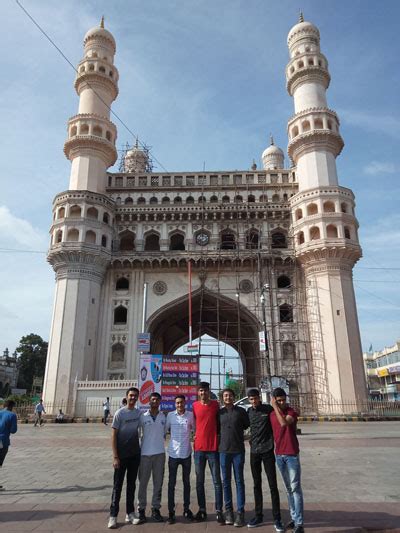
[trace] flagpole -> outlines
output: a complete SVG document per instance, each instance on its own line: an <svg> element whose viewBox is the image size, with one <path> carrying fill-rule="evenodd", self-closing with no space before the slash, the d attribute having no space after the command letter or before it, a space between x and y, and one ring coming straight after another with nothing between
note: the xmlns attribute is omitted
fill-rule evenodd
<svg viewBox="0 0 400 533"><path fill-rule="evenodd" d="M189 288L189 293L188 297L189 301L188 300L189 306L189 345L192 345L192 286L191 267L191 263L192 262L188 261L188 268Z"/></svg>

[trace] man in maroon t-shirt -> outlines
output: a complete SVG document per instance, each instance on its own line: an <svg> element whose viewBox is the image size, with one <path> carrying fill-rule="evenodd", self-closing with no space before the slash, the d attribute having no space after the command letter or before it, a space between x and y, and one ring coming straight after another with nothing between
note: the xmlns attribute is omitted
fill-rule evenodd
<svg viewBox="0 0 400 533"><path fill-rule="evenodd" d="M274 410L271 414L270 418L274 436L275 446L276 462L286 488L291 517L291 521L286 528L294 528L294 533L304 533L303 518L303 497L301 485L301 471L299 453L299 445L296 433L296 429L298 413L286 403L286 392L281 388L277 388L272 392L271 404Z"/></svg>
<svg viewBox="0 0 400 533"><path fill-rule="evenodd" d="M194 458L196 477L196 488L199 510L195 516L196 521L203 521L207 518L205 494L205 475L206 463L208 462L213 480L215 495L215 502L216 516L218 523L225 523L222 511L223 501L218 448L219 432L219 424L218 419L219 409L219 405L218 401L210 399L210 394L209 383L205 382L200 382L198 386L198 393L199 401L194 402L192 407L195 421L196 430L194 442Z"/></svg>

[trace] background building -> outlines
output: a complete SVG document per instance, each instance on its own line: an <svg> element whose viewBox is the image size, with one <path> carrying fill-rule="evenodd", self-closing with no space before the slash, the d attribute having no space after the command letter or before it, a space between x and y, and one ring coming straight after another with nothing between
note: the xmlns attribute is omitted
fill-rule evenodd
<svg viewBox="0 0 400 533"><path fill-rule="evenodd" d="M369 395L373 398L391 401L400 401L400 340L394 346L378 351L363 353L365 368L366 372Z"/></svg>
<svg viewBox="0 0 400 533"><path fill-rule="evenodd" d="M343 146L338 117L327 105L326 92L330 82L327 58L321 53L319 29L302 19L289 31L288 42L290 59L286 69L287 88L294 101L295 113L288 123L290 165L285 166L283 151L272 140L262 155L262 168L254 164L249 169L208 172L154 172L148 150L137 141L123 153L119 173L106 172L117 159L116 143L117 129L110 119L111 104L118 95L118 71L114 64L116 41L103 24L90 30L84 38L84 56L78 66L75 86L79 99L78 113L69 120L64 152L71 162L69 189L57 195L53 203L53 220L48 258L56 273L56 291L44 389L45 401L72 406L77 381L135 380L138 369L137 335L142 332L142 315L145 284L149 288L145 328L151 335L152 353L172 353L188 340L188 263L192 266L193 314L193 339L206 333L236 348L242 360L246 385L258 385L266 373L269 354L272 373L289 379L291 396L307 411L324 412L331 404L359 406L365 398L366 390L352 274L353 265L361 257L353 192L339 185L335 161ZM264 325L260 296L264 297L269 353L260 352L258 336Z"/></svg>

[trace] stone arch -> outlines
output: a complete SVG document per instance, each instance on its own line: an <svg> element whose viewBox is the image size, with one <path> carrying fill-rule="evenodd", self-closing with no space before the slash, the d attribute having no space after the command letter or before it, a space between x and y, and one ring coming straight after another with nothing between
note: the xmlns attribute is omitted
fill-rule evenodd
<svg viewBox="0 0 400 533"><path fill-rule="evenodd" d="M70 207L69 212L69 217L74 218L80 218L82 214L82 210L80 206L78 205L74 205Z"/></svg>
<svg viewBox="0 0 400 533"><path fill-rule="evenodd" d="M236 235L234 231L229 228L225 228L227 229L222 230L220 234L220 249L223 250L232 250L236 249L237 245L236 240Z"/></svg>
<svg viewBox="0 0 400 533"><path fill-rule="evenodd" d="M287 238L286 233L284 230L277 228L271 233L271 247L274 248L287 248Z"/></svg>
<svg viewBox="0 0 400 533"><path fill-rule="evenodd" d="M289 277L285 275L280 275L277 279L277 287L280 288L290 288L291 286L291 281Z"/></svg>
<svg viewBox="0 0 400 533"><path fill-rule="evenodd" d="M259 236L259 232L256 228L252 228L247 232L246 237L246 249L258 249L259 247L259 243L260 239Z"/></svg>
<svg viewBox="0 0 400 533"><path fill-rule="evenodd" d="M122 305L118 305L114 310L114 325L119 325L126 324L127 322L127 313L128 311L126 307Z"/></svg>
<svg viewBox="0 0 400 533"><path fill-rule="evenodd" d="M94 231L90 230L87 230L85 236L85 243L94 244L96 244L96 234Z"/></svg>
<svg viewBox="0 0 400 533"><path fill-rule="evenodd" d="M65 217L65 209L64 207L60 207L57 212L57 217L55 218L60 219L61 219Z"/></svg>
<svg viewBox="0 0 400 533"><path fill-rule="evenodd" d="M144 241L145 239L144 250L147 251L159 251L160 249L160 237L159 233L153 230L150 230L149 232L145 234Z"/></svg>
<svg viewBox="0 0 400 533"><path fill-rule="evenodd" d="M318 214L318 208L317 204L313 203L311 203L307 205L307 215L310 216L317 214Z"/></svg>
<svg viewBox="0 0 400 533"><path fill-rule="evenodd" d="M326 212L335 212L335 206L334 202L330 201L327 201L323 203L323 211Z"/></svg>
<svg viewBox="0 0 400 533"><path fill-rule="evenodd" d="M332 224L330 224L326 226L326 234L327 238L337 238L338 236L338 230L336 226Z"/></svg>
<svg viewBox="0 0 400 533"><path fill-rule="evenodd" d="M124 366L125 358L125 346L121 343L114 343L111 348L111 352L110 367L113 368L122 367Z"/></svg>
<svg viewBox="0 0 400 533"><path fill-rule="evenodd" d="M75 228L70 228L72 229L69 229L67 234L67 238L66 240L70 242L78 242L79 240L79 230Z"/></svg>
<svg viewBox="0 0 400 533"><path fill-rule="evenodd" d="M175 230L170 234L169 239L169 250L174 251L184 251L185 249L185 244L184 240L185 238L185 234L179 230Z"/></svg>
<svg viewBox="0 0 400 533"><path fill-rule="evenodd" d="M98 219L98 210L94 207L89 207L87 210L86 214L87 218L93 219L96 220Z"/></svg>
<svg viewBox="0 0 400 533"><path fill-rule="evenodd" d="M314 226L310 228L309 233L310 240L318 240L321 238L320 233L320 229L318 226Z"/></svg>
<svg viewBox="0 0 400 533"><path fill-rule="evenodd" d="M118 290L129 290L129 279L123 276L117 279L115 289Z"/></svg>
<svg viewBox="0 0 400 533"><path fill-rule="evenodd" d="M135 234L129 230L126 230L119 234L120 242L120 251L131 251L135 250Z"/></svg>

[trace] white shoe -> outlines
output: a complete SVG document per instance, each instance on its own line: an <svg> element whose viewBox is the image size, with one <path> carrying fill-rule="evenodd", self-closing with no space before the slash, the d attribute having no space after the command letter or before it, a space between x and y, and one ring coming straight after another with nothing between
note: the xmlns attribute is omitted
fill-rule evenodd
<svg viewBox="0 0 400 533"><path fill-rule="evenodd" d="M117 518L115 517L111 517L110 515L108 522L108 528L111 529L116 529L117 527Z"/></svg>
<svg viewBox="0 0 400 533"><path fill-rule="evenodd" d="M135 514L133 511L132 513L126 514L125 522L128 523L132 523L132 525L135 519Z"/></svg>

